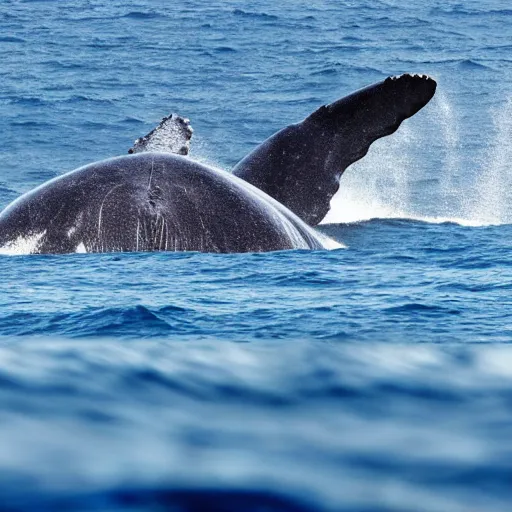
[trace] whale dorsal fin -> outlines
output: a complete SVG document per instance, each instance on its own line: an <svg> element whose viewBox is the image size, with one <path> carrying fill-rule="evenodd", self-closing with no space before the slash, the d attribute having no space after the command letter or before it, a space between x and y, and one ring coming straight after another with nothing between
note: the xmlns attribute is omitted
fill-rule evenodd
<svg viewBox="0 0 512 512"><path fill-rule="evenodd" d="M339 188L339 179L347 167L364 156L374 141L396 131L403 120L412 116L428 103L435 93L436 82L425 75L405 75L390 78L360 90L333 103L321 107L300 123L286 127L269 138L237 164L233 170L234 174L262 190L287 207L309 224L316 225L325 217L330 207L330 200Z"/></svg>
<svg viewBox="0 0 512 512"><path fill-rule="evenodd" d="M128 153L154 152L167 153L172 153L182 155L188 155L193 130L188 119L181 117L176 114L172 114L163 118L158 126L146 135L135 140L133 147L129 149Z"/></svg>

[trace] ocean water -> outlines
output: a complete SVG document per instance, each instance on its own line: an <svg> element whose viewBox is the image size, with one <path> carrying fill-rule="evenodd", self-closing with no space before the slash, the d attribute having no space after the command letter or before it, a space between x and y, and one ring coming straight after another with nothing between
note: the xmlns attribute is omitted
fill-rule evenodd
<svg viewBox="0 0 512 512"><path fill-rule="evenodd" d="M408 72L428 73L439 82L435 99L394 134L375 143L366 157L347 169L322 230L348 247L332 251L286 251L264 254L141 253L137 254L0 255L0 509L12 511L130 511L155 510L276 511L508 511L512 502L512 209L512 11L509 0L424 2L391 0L282 2L123 0L0 0L0 208L42 182L87 163L123 153L171 111L190 118L194 130L191 157L227 170L274 131L303 118L319 106L387 76Z"/></svg>

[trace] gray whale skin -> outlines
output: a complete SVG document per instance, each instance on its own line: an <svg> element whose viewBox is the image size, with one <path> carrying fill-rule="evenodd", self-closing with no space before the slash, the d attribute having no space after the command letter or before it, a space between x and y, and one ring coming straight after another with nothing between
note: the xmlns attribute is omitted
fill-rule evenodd
<svg viewBox="0 0 512 512"><path fill-rule="evenodd" d="M287 127L270 137L236 165L231 173L206 166L182 155L188 151L180 146L179 154L162 153L152 133L136 142L136 151L130 150L132 154L90 164L49 181L18 198L0 213L0 246L4 251L24 247L27 253L45 253L151 251L252 252L292 249L320 249L340 246L313 229L329 211L329 202L338 189L340 176L348 166L365 155L374 141L397 130L402 121L418 112L434 95L437 83L426 75L405 75L389 78L318 109L301 122Z"/></svg>

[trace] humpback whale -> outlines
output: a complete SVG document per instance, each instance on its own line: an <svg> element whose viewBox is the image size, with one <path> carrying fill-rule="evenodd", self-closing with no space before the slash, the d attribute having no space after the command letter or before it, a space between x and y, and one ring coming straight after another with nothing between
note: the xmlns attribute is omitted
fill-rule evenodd
<svg viewBox="0 0 512 512"><path fill-rule="evenodd" d="M313 229L328 213L330 201L338 189L340 177L347 167L364 156L374 141L396 131L402 122L416 113L428 103L435 93L436 82L428 76L406 74L386 79L318 109L302 121L282 129L258 146L229 172L204 165L187 157L192 131L189 121L176 115L168 116L149 134L136 140L129 154L90 164L53 179L16 199L0 213L0 247L5 251L23 245L29 253L49 253L147 251L256 252L290 249L315 249L332 248L340 245Z"/></svg>

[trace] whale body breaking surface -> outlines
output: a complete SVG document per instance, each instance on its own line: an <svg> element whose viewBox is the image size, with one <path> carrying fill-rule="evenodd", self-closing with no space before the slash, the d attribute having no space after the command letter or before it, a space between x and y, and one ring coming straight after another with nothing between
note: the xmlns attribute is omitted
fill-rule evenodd
<svg viewBox="0 0 512 512"><path fill-rule="evenodd" d="M339 188L339 179L347 167L364 156L374 141L395 131L403 121L421 109L434 95L437 83L427 76L406 74L388 79L360 90L331 104L322 106L301 122L287 127L269 138L238 163L231 173L204 165L187 157L192 131L188 120L174 115L163 119L157 128L135 142L128 155L90 164L53 179L16 199L0 213L0 253L21 254L146 251L256 252L292 249L333 249L341 245L313 229L328 213L330 200Z"/></svg>

